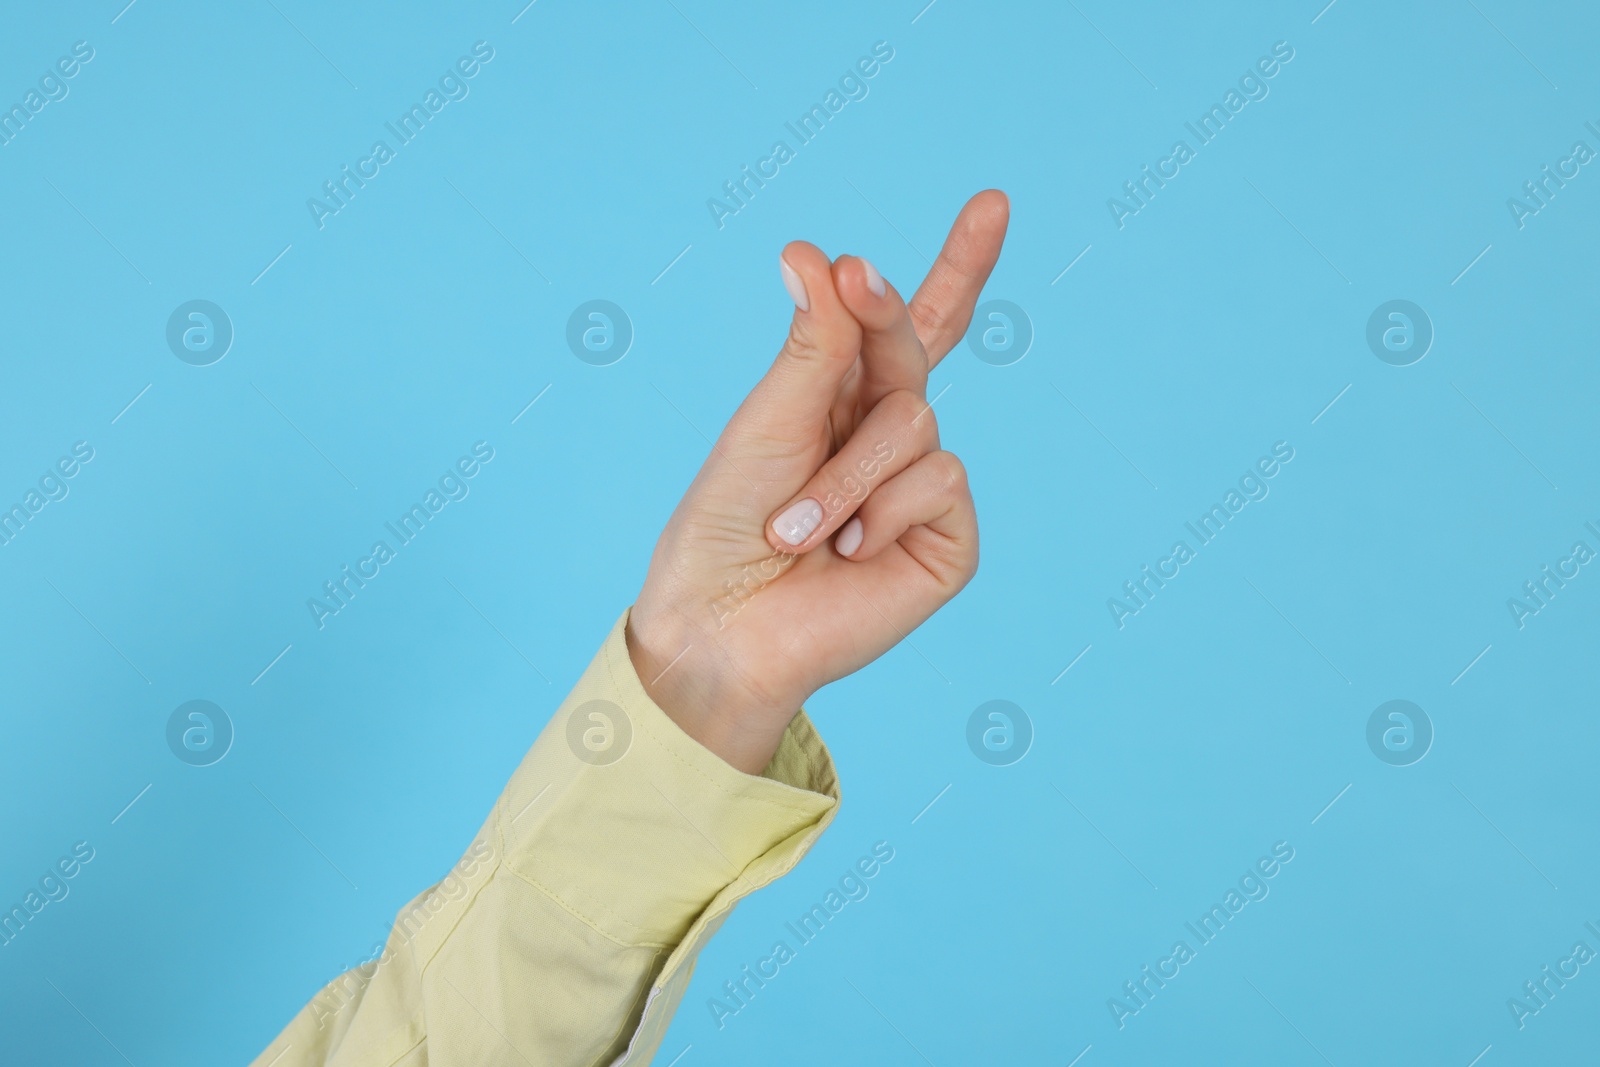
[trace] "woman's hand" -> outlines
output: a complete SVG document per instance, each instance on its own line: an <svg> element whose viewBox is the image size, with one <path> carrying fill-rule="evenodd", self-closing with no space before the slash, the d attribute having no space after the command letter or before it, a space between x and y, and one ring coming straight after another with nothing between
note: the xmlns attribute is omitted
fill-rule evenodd
<svg viewBox="0 0 1600 1067"><path fill-rule="evenodd" d="M814 245L794 242L783 250L779 269L797 307L788 339L773 365L732 418L659 539L627 629L630 656L651 698L691 736L735 767L756 775L766 767L795 712L814 691L880 657L965 586L977 569L978 545L974 507L960 460L940 447L934 415L925 397L929 371L961 338L1003 242L1009 209L1005 194L991 190L972 197L954 224L938 259L908 306L866 260L846 255L833 264Z"/></svg>

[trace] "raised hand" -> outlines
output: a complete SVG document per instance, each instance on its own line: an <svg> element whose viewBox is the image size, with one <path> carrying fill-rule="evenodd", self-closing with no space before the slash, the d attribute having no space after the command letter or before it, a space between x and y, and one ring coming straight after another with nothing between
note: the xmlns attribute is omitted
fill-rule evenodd
<svg viewBox="0 0 1600 1067"><path fill-rule="evenodd" d="M779 270L796 306L788 340L773 365L735 413L660 537L628 627L629 654L652 699L690 735L738 769L758 774L770 760L791 718L812 692L883 655L964 587L978 568L978 537L974 507L961 462L941 447L926 389L929 371L964 334L979 294L999 254L1010 210L1004 194L991 190L974 196L961 211L934 265L908 306L867 260L845 255L833 264L814 246L796 241L783 250Z"/></svg>

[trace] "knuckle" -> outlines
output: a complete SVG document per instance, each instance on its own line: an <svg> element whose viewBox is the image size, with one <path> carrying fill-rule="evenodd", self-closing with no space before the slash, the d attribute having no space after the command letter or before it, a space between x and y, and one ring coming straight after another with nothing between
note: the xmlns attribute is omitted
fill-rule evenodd
<svg viewBox="0 0 1600 1067"><path fill-rule="evenodd" d="M941 495L950 496L964 494L969 486L967 471L961 460L951 452L941 451L930 454L930 458L936 465L938 489Z"/></svg>
<svg viewBox="0 0 1600 1067"><path fill-rule="evenodd" d="M878 402L884 406L887 419L897 427L905 427L915 420L927 405L926 399L913 390L901 388L891 391Z"/></svg>
<svg viewBox="0 0 1600 1067"><path fill-rule="evenodd" d="M791 322L783 352L791 358L805 360L815 358L823 351L815 326L797 316Z"/></svg>
<svg viewBox="0 0 1600 1067"><path fill-rule="evenodd" d="M937 423L931 407L921 393L915 390L900 388L885 394L877 403L873 411L875 431L883 436L889 452L886 460L908 447L916 455L924 454L937 446L938 436Z"/></svg>
<svg viewBox="0 0 1600 1067"><path fill-rule="evenodd" d="M822 364L854 360L856 344L852 344L851 338L828 326L817 322L814 316L797 317L791 321L782 353L783 358L791 362L809 365Z"/></svg>
<svg viewBox="0 0 1600 1067"><path fill-rule="evenodd" d="M909 312L919 334L925 338L936 337L943 333L948 317L940 308L930 306L926 301L914 301L909 307Z"/></svg>
<svg viewBox="0 0 1600 1067"><path fill-rule="evenodd" d="M929 351L947 351L965 333L971 317L971 307L968 303L954 308L919 304L912 309L912 317L917 327L916 331Z"/></svg>

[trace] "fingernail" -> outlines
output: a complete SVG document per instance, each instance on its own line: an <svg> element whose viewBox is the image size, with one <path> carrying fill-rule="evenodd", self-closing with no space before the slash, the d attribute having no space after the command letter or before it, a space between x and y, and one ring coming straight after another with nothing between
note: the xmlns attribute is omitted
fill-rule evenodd
<svg viewBox="0 0 1600 1067"><path fill-rule="evenodd" d="M859 517L854 517L848 521L836 536L835 547L837 552L842 556L848 557L861 547L864 536L863 524Z"/></svg>
<svg viewBox="0 0 1600 1067"><path fill-rule="evenodd" d="M868 288L875 296L882 297L886 292L886 285L881 275L871 262L864 258L860 258L864 269Z"/></svg>
<svg viewBox="0 0 1600 1067"><path fill-rule="evenodd" d="M798 309L803 312L809 311L809 300L804 282L800 275L780 256L780 270L783 282L785 287Z"/></svg>
<svg viewBox="0 0 1600 1067"><path fill-rule="evenodd" d="M807 498L792 505L777 517L773 523L773 528L784 541L792 546L801 544L815 531L822 521L823 513L821 505L814 499Z"/></svg>

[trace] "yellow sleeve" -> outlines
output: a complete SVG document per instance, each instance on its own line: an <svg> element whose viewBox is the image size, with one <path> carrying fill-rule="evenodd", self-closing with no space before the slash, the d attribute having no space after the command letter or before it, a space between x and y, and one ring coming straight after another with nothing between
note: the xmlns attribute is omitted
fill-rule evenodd
<svg viewBox="0 0 1600 1067"><path fill-rule="evenodd" d="M791 870L832 819L840 797L831 758L803 711L796 716L769 767L758 778L736 770L683 733L649 698L631 664L625 641L626 611L580 680L529 750L461 861L441 881L401 909L381 956L339 977L321 990L255 1062L254 1067L430 1067L643 1065L651 1061L688 983L694 959L740 898Z"/></svg>

